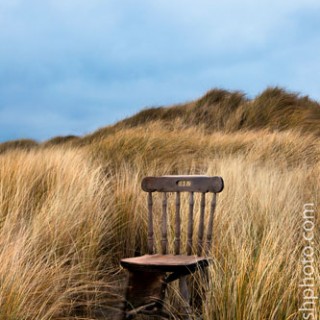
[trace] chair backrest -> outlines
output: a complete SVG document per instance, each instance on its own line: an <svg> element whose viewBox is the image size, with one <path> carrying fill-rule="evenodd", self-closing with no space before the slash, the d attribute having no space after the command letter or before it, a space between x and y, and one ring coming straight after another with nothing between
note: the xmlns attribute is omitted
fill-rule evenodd
<svg viewBox="0 0 320 320"><path fill-rule="evenodd" d="M205 247L205 253L208 254L211 247L213 228L214 213L216 205L216 194L222 191L224 187L224 183L222 177L216 177L193 175L171 175L173 176L150 177L145 177L142 181L142 189L148 193L148 254L155 254L153 219L153 192L163 192L162 209L161 236L161 253L166 255L168 250L167 221L167 209L168 205L167 200L167 193L176 192L175 209L174 246L174 254L180 254L181 230L181 218L180 209L181 209L180 192L189 192L189 202L187 236L187 243L186 250L188 255L192 255L192 249L193 245L192 241L193 237L194 213L194 193L201 193L200 210L200 216L198 232L198 240L196 254L201 257L203 248ZM206 193L213 193L210 208L210 214L207 229L207 236L204 243L206 200Z"/></svg>

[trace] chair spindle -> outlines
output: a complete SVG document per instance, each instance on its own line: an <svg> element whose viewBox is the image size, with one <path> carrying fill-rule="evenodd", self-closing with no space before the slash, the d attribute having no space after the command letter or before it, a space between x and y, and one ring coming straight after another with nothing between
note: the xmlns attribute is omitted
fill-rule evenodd
<svg viewBox="0 0 320 320"><path fill-rule="evenodd" d="M162 210L162 237L161 242L162 254L166 254L167 252L167 193L165 192L163 193Z"/></svg>
<svg viewBox="0 0 320 320"><path fill-rule="evenodd" d="M175 255L179 255L180 253L180 244L181 230L181 226L180 207L180 192L176 192L176 203L175 222L175 239L174 243L175 249Z"/></svg>
<svg viewBox="0 0 320 320"><path fill-rule="evenodd" d="M213 193L211 204L209 220L208 227L207 236L206 247L205 251L206 255L208 255L210 251L211 247L213 232L214 216L216 205L216 197L217 197L216 193Z"/></svg>
<svg viewBox="0 0 320 320"><path fill-rule="evenodd" d="M205 207L205 193L202 193L201 196L200 213L200 217L198 233L198 246L197 255L201 257L203 245L204 227L204 223Z"/></svg>
<svg viewBox="0 0 320 320"><path fill-rule="evenodd" d="M193 218L194 200L194 192L190 192L189 203L189 213L188 222L187 241L187 255L191 255L192 253L192 247L193 229Z"/></svg>
<svg viewBox="0 0 320 320"><path fill-rule="evenodd" d="M149 192L148 195L148 252L149 254L153 254L154 252L154 241L153 234L154 236L153 227L153 203L152 192Z"/></svg>

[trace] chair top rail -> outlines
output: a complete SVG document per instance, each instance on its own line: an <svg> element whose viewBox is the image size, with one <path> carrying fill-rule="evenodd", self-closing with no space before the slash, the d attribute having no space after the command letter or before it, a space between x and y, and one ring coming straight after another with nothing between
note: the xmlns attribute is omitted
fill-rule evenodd
<svg viewBox="0 0 320 320"><path fill-rule="evenodd" d="M169 176L165 176L155 177L151 176L143 178L141 185L143 191L150 192L198 192L205 193L209 192L218 193L222 191L224 187L224 183L222 178L218 176L192 175L173 175Z"/></svg>

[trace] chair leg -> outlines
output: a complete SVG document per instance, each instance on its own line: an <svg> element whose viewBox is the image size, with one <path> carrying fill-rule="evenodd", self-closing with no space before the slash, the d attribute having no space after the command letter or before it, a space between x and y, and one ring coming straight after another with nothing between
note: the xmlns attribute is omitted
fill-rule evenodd
<svg viewBox="0 0 320 320"><path fill-rule="evenodd" d="M181 297L182 295L184 305L182 307L183 315L183 319L191 319L190 316L191 312L190 301L190 294L189 289L187 283L187 276L182 276L179 280L179 286Z"/></svg>

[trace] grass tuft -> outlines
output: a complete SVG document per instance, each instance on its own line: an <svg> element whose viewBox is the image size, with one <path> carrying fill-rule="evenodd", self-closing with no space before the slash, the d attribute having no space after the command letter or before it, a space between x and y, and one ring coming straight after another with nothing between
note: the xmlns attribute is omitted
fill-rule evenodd
<svg viewBox="0 0 320 320"><path fill-rule="evenodd" d="M22 139L18 140L13 140L1 143L0 144L0 154L4 153L8 151L15 150L15 149L30 150L38 147L38 143L36 141L29 139Z"/></svg>

